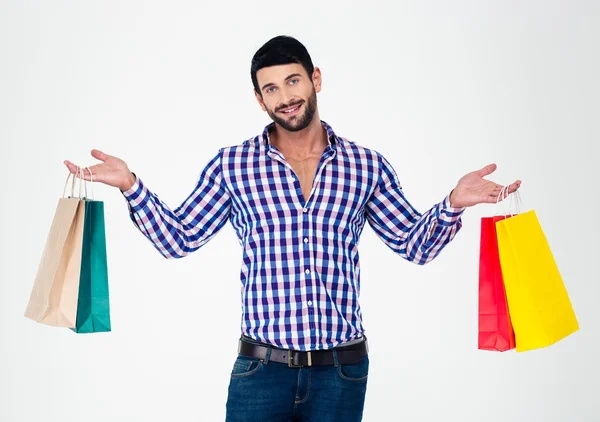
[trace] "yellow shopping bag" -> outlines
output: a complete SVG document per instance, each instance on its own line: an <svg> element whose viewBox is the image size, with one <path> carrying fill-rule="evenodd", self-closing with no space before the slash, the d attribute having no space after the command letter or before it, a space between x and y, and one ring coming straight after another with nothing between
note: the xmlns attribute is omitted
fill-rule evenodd
<svg viewBox="0 0 600 422"><path fill-rule="evenodd" d="M531 210L497 222L496 225L500 260L505 286L509 310L516 338L516 351L520 352L545 347L553 344L578 330L579 326L568 294L544 233L535 212Z"/></svg>

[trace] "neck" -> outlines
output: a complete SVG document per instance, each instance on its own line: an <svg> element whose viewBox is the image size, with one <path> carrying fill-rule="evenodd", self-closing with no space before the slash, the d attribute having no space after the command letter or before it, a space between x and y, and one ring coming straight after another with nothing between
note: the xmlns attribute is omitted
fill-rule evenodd
<svg viewBox="0 0 600 422"><path fill-rule="evenodd" d="M282 153L297 157L304 157L316 153L322 153L328 144L327 133L321 124L318 113L315 113L314 118L308 126L300 131L294 132L287 131L276 123L269 136L271 144L277 147Z"/></svg>

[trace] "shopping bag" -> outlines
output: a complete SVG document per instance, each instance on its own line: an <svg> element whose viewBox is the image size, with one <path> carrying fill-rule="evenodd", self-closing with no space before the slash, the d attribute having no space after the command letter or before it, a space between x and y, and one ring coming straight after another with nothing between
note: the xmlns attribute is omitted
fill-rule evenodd
<svg viewBox="0 0 600 422"><path fill-rule="evenodd" d="M76 325L72 330L78 333L111 332L107 259L104 214L104 202L85 198L85 217L79 289Z"/></svg>
<svg viewBox="0 0 600 422"><path fill-rule="evenodd" d="M84 202L81 198L81 181L79 185L79 197L74 196L75 177L73 177L70 197L65 197L67 185L71 176L69 172L63 193L63 197L59 199L51 226L39 265L25 313L25 317L47 325L66 327L74 327L76 321L78 296L85 211Z"/></svg>
<svg viewBox="0 0 600 422"><path fill-rule="evenodd" d="M525 351L549 346L577 331L579 327L568 293L550 248L535 211L531 210L496 222L500 260L510 315L515 334L517 352Z"/></svg>
<svg viewBox="0 0 600 422"><path fill-rule="evenodd" d="M509 313L499 256L496 229L496 222L505 219L505 215L481 218L479 274L478 319L478 350L507 351L515 348L515 336Z"/></svg>

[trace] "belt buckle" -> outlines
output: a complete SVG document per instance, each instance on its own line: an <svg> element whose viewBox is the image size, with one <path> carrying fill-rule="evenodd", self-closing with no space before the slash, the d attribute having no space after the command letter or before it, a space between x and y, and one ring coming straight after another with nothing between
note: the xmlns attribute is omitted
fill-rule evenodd
<svg viewBox="0 0 600 422"><path fill-rule="evenodd" d="M291 350L290 350L288 354L288 367L293 368L300 368L305 366L305 365L293 365L293 355L295 351ZM307 351L308 361L308 365L306 365L307 366L312 366L312 362L311 351Z"/></svg>

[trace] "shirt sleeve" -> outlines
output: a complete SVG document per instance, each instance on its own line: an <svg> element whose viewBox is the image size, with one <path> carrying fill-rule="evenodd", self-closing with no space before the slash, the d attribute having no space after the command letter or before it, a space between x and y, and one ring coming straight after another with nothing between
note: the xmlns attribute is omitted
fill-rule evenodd
<svg viewBox="0 0 600 422"><path fill-rule="evenodd" d="M221 170L221 158L222 148L218 154L211 159L202 171L198 181L193 191L183 202L180 206L173 211L145 186L140 178L136 176L136 181L130 189L122 192L128 204L131 219L135 225L152 243L157 250L166 258L181 258L200 248L213 238L225 224L231 211L231 201L230 196L224 185Z"/></svg>
<svg viewBox="0 0 600 422"><path fill-rule="evenodd" d="M393 167L381 154L377 152L380 165L380 174L378 183L367 203L365 214L368 222L380 239L393 251L409 261L421 265L431 262L455 236L462 226L461 216L466 208L456 208L450 207L450 194L424 213L418 212L405 197L397 175Z"/></svg>

